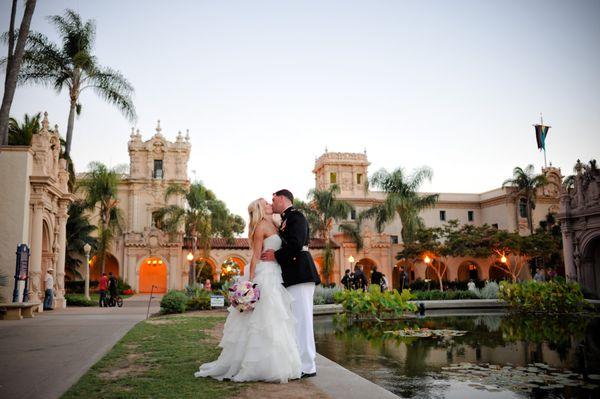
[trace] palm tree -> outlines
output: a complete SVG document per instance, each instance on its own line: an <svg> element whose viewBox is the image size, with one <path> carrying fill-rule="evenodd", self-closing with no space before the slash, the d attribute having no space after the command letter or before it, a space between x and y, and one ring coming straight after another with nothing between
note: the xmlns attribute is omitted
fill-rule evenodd
<svg viewBox="0 0 600 399"><path fill-rule="evenodd" d="M38 133L40 130L41 113L37 113L32 117L27 114L24 115L23 122L20 124L16 119L12 118L9 119L8 136L9 134L8 143L10 145L15 145L30 146L33 135Z"/></svg>
<svg viewBox="0 0 600 399"><path fill-rule="evenodd" d="M124 172L125 167L118 167L110 169L104 164L97 162L92 162L88 167L89 170L84 177L79 181L77 186L83 190L85 194L85 208L91 210L97 210L99 215L99 222L97 227L98 235L98 246L95 254L96 260L100 262L100 269L103 274L105 270L105 262L107 255L110 251L113 237L120 232L122 223L122 215L121 211L118 207L117 190L121 177Z"/></svg>
<svg viewBox="0 0 600 399"><path fill-rule="evenodd" d="M305 212L310 228L316 236L322 238L325 242L325 248L323 262L323 275L328 282L333 269L334 263L334 254L331 245L331 235L335 221L346 219L350 212L355 209L351 204L343 200L339 200L335 197L340 193L339 187L334 184L328 189L322 190L314 189L310 190L308 197L308 203L297 201L296 206Z"/></svg>
<svg viewBox="0 0 600 399"><path fill-rule="evenodd" d="M530 164L524 169L520 167L515 167L513 171L513 177L504 181L502 187L514 187L516 195L526 200L526 213L528 225L531 234L534 233L532 213L533 209L535 209L535 204L537 192L537 189L545 186L548 182L546 176L542 174L536 175L534 172L534 166Z"/></svg>
<svg viewBox="0 0 600 399"><path fill-rule="evenodd" d="M29 33L30 25L36 4L36 0L27 0L25 6L24 12L20 27L17 32L15 29L15 22L17 6L17 0L12 0L12 6L8 32L3 37L8 46L8 53L7 58L0 60L0 65L6 65L6 71L4 87L4 92L0 109L0 144L4 145L8 144L8 127L10 111L14 97L15 91ZM17 39L15 44L15 33L17 33Z"/></svg>
<svg viewBox="0 0 600 399"><path fill-rule="evenodd" d="M403 168L398 168L390 173L386 169L381 169L373 175L370 184L382 190L386 195L384 202L369 209L363 214L365 218L374 218L378 232L382 232L386 224L393 221L397 214L402 223L401 236L404 243L412 242L418 229L423 228L425 224L419 214L424 209L434 207L440 194L431 194L423 195L417 191L425 180L431 180L433 172L427 166L416 170L412 175L407 177Z"/></svg>
<svg viewBox="0 0 600 399"><path fill-rule="evenodd" d="M91 234L98 228L91 224L88 217L85 213L86 205L84 201L75 201L69 206L67 223L66 226L67 242L65 266L67 272L74 277L81 279L82 277L78 270L81 264L80 258L85 256L83 248L85 244L89 244L92 248L92 252L96 252L98 245L98 239ZM79 254L81 257L74 256Z"/></svg>
<svg viewBox="0 0 600 399"><path fill-rule="evenodd" d="M165 202L168 202L171 197L179 195L184 196L186 205L183 207L176 204L166 205L153 213L153 218L157 227L174 237L183 232L185 236L193 240L192 249L201 249L203 258L209 258L211 238L220 237L233 240L235 234L239 234L244 231L245 223L241 217L230 213L223 201L218 200L215 194L200 182L195 182L190 185L189 189L177 184L169 185L165 192ZM196 274L200 274L207 262L203 262L201 268Z"/></svg>
<svg viewBox="0 0 600 399"><path fill-rule="evenodd" d="M34 82L53 87L59 93L66 88L69 92L70 107L67 130L65 155L70 156L75 114L79 115L81 111L81 105L79 101L80 94L87 89L91 89L108 102L115 105L128 119L135 120L136 116L135 110L131 97L134 91L133 87L119 71L99 65L92 53L96 31L95 22L91 20L83 22L78 14L72 10L66 10L64 16L56 15L48 17L61 35L62 48L50 41L45 35L35 32L30 33L19 77L19 83Z"/></svg>

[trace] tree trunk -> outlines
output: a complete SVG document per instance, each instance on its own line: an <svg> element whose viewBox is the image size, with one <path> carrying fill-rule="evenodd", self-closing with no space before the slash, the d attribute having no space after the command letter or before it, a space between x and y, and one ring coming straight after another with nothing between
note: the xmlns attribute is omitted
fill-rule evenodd
<svg viewBox="0 0 600 399"><path fill-rule="evenodd" d="M73 132L74 121L76 110L76 103L77 99L71 98L70 106L70 110L68 120L66 139L65 150L64 156L70 156L70 152Z"/></svg>
<svg viewBox="0 0 600 399"><path fill-rule="evenodd" d="M531 204L531 199L529 198L527 198L527 207L528 221L528 225L530 232L531 235L533 235L533 216L532 214L533 210Z"/></svg>
<svg viewBox="0 0 600 399"><path fill-rule="evenodd" d="M17 80L21 65L27 39L29 33L31 20L36 4L36 0L27 0L22 20L16 45L14 49L14 54L9 54L7 60L4 93L0 110L0 144L4 145L8 145L8 124L10 111L16 88ZM15 14L14 9L11 15L11 26L14 26L14 18ZM17 1L13 0L13 7Z"/></svg>

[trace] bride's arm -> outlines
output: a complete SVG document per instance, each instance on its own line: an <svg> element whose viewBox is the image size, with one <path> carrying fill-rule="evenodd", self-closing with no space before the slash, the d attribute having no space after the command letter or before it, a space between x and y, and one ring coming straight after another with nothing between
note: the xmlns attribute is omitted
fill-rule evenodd
<svg viewBox="0 0 600 399"><path fill-rule="evenodd" d="M249 280L253 281L255 273L256 262L257 263L261 256L263 246L264 236L264 228L261 222L256 228L252 244L252 248L253 250L250 265Z"/></svg>

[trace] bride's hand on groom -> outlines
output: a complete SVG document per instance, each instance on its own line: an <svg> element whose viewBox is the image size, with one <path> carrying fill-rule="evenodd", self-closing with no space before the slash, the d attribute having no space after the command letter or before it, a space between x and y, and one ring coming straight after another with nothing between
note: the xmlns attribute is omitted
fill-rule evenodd
<svg viewBox="0 0 600 399"><path fill-rule="evenodd" d="M261 260L266 261L275 261L275 257L274 252L273 250L267 250L261 253Z"/></svg>

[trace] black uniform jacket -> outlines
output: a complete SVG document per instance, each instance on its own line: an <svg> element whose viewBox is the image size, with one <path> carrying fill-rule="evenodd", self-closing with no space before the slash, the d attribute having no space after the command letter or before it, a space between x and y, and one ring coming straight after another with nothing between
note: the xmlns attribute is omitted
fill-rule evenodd
<svg viewBox="0 0 600 399"><path fill-rule="evenodd" d="M308 246L309 242L309 228L308 223L304 215L297 209L290 207L283 212L282 217L282 221L279 230L279 234L282 240L282 247L274 253L277 261L281 266L282 271L283 283L285 287L308 282L320 283L320 278L314 260L309 252L303 250L303 246Z"/></svg>

